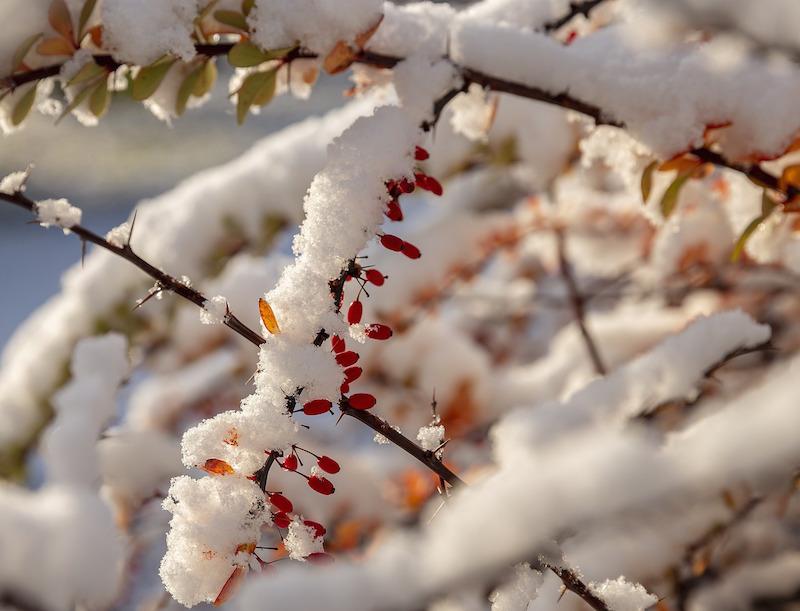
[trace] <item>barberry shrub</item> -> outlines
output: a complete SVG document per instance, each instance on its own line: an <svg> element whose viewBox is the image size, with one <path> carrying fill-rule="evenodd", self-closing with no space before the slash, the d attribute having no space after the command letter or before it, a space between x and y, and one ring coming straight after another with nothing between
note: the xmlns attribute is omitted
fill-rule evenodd
<svg viewBox="0 0 800 611"><path fill-rule="evenodd" d="M800 416L796 400L800 185L800 35L800 4L763 0L755 10L736 0L657 2L653 0L481 0L466 6L362 0L7 0L0 8L7 31L0 40L0 129L22 130L34 111L90 126L114 118L114 106L127 97L169 123L227 89L233 130L279 95L310 97L317 80L348 71L353 83L343 107L270 135L235 162L197 174L160 198L140 203L129 219L103 236L91 231L91 214L56 193L34 199L36 170L13 168L0 182L0 200L80 240L87 251L68 273L62 288L7 343L0 370L0 471L9 481L0 491L0 601L8 607L45 610L173 607L211 603L245 609L581 609L626 611L787 608L798 601Z"/></svg>

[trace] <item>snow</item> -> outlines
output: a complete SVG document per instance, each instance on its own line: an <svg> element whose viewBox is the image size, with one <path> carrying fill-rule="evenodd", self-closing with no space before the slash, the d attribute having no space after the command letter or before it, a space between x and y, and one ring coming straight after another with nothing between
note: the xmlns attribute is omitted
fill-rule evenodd
<svg viewBox="0 0 800 611"><path fill-rule="evenodd" d="M509 580L490 594L489 599L492 611L526 611L531 601L535 599L537 592L543 581L543 576L539 571L532 569L528 563L521 563L514 567L513 574Z"/></svg>
<svg viewBox="0 0 800 611"><path fill-rule="evenodd" d="M166 53L187 61L195 56L194 43L192 39L194 20L197 16L200 3L196 0L162 0L156 3L145 0L104 0L101 6L101 18L103 25L103 45L112 52L116 60L142 66L150 65Z"/></svg>
<svg viewBox="0 0 800 611"><path fill-rule="evenodd" d="M0 193L8 195L13 195L25 190L25 184L30 174L30 168L27 170L13 172L3 177L0 181Z"/></svg>
<svg viewBox="0 0 800 611"><path fill-rule="evenodd" d="M132 226L130 222L125 222L113 228L106 234L105 238L110 244L119 248L122 248L128 244L130 239Z"/></svg>
<svg viewBox="0 0 800 611"><path fill-rule="evenodd" d="M494 110L484 89L478 85L473 83L469 87L467 92L461 93L452 100L450 107L452 111L450 122L455 132L463 135L474 142L488 142L488 132L491 126Z"/></svg>
<svg viewBox="0 0 800 611"><path fill-rule="evenodd" d="M642 585L626 581L624 577L620 577L614 580L609 579L599 584L593 583L589 584L590 589L614 611L643 611L658 602L658 597L649 593Z"/></svg>
<svg viewBox="0 0 800 611"><path fill-rule="evenodd" d="M352 42L360 34L376 24L382 15L380 0L259 0L248 18L248 22L251 28L253 41L265 50L290 47L298 43L312 51L326 56L339 41Z"/></svg>
<svg viewBox="0 0 800 611"><path fill-rule="evenodd" d="M416 437L423 449L427 451L433 451L439 448L444 440L445 432L445 428L439 422L439 418L435 418L433 422L427 426L420 428Z"/></svg>
<svg viewBox="0 0 800 611"><path fill-rule="evenodd" d="M64 233L68 234L71 227L80 224L82 215L81 209L71 205L69 201L63 198L58 199L47 199L36 202L35 207L38 222L44 227L57 226L62 228Z"/></svg>
<svg viewBox="0 0 800 611"><path fill-rule="evenodd" d="M311 554L323 551L322 539L316 536L314 529L304 524L301 520L295 519L289 525L288 530L284 538L284 544L288 553L290 558L294 560L303 560Z"/></svg>
<svg viewBox="0 0 800 611"><path fill-rule="evenodd" d="M205 303L203 308L200 312L201 323L208 325L221 324L225 322L228 310L228 305L227 300L222 294L209 298Z"/></svg>

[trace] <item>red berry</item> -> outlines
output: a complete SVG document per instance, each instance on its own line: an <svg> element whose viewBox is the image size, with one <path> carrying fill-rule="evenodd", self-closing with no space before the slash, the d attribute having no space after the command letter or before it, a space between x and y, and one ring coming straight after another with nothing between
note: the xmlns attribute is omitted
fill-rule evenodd
<svg viewBox="0 0 800 611"><path fill-rule="evenodd" d="M363 309L362 302L356 300L351 303L348 309L347 316L348 323L352 325L360 323L362 317Z"/></svg>
<svg viewBox="0 0 800 611"><path fill-rule="evenodd" d="M307 481L309 486L318 493L325 495L329 495L334 493L335 489L332 483L326 477L315 476L311 475Z"/></svg>
<svg viewBox="0 0 800 611"><path fill-rule="evenodd" d="M415 189L415 185L411 181L404 177L397 185L401 192L406 193L412 193Z"/></svg>
<svg viewBox="0 0 800 611"><path fill-rule="evenodd" d="M334 334L331 341L332 349L334 353L338 354L344 351L346 347L345 344L345 340Z"/></svg>
<svg viewBox="0 0 800 611"><path fill-rule="evenodd" d="M272 515L272 519L273 523L279 528L287 528L292 520L284 512L280 512Z"/></svg>
<svg viewBox="0 0 800 611"><path fill-rule="evenodd" d="M315 531L315 538L323 537L326 533L324 526L317 522L309 520L304 520L303 523L305 526L309 527Z"/></svg>
<svg viewBox="0 0 800 611"><path fill-rule="evenodd" d="M397 182L391 179L386 181L385 185L387 190L390 194L394 191L397 186Z"/></svg>
<svg viewBox="0 0 800 611"><path fill-rule="evenodd" d="M366 393L357 393L359 394L354 394L347 398L348 403L353 409L362 410L366 410L372 408L376 403L375 397Z"/></svg>
<svg viewBox="0 0 800 611"><path fill-rule="evenodd" d="M293 453L284 459L281 466L285 469L290 471L294 471L297 469L298 463L297 457Z"/></svg>
<svg viewBox="0 0 800 611"><path fill-rule="evenodd" d="M304 404L303 408L303 412L307 415L311 416L315 415L319 415L327 412L331 409L332 405L331 401L323 399L315 399Z"/></svg>
<svg viewBox="0 0 800 611"><path fill-rule="evenodd" d="M378 323L367 325L366 334L369 338L377 340L386 340L390 338L393 333L391 328L386 325Z"/></svg>
<svg viewBox="0 0 800 611"><path fill-rule="evenodd" d="M281 494L277 493L269 494L270 502L279 510L283 513L289 513L293 511L293 506L290 500Z"/></svg>
<svg viewBox="0 0 800 611"><path fill-rule="evenodd" d="M330 474L334 474L340 472L340 467L338 463L330 457L326 456L321 456L317 463L320 469Z"/></svg>
<svg viewBox="0 0 800 611"><path fill-rule="evenodd" d="M365 275L367 280L376 286L381 286L384 284L385 278L381 272L376 269L370 269L365 271Z"/></svg>
<svg viewBox="0 0 800 611"><path fill-rule="evenodd" d="M423 161L428 159L429 155L428 151L423 148L419 146L415 146L415 159L419 161Z"/></svg>
<svg viewBox="0 0 800 611"><path fill-rule="evenodd" d="M385 234L380 237L380 241L383 246L388 249L399 253L402 249L404 244L403 240L396 236L389 234Z"/></svg>
<svg viewBox="0 0 800 611"><path fill-rule="evenodd" d="M340 389L341 394L345 394L349 393L350 388L349 383L345 382L341 384Z"/></svg>
<svg viewBox="0 0 800 611"><path fill-rule="evenodd" d="M404 255L411 259L419 259L421 256L421 252L417 247L412 244L408 242L404 242L401 251Z"/></svg>
<svg viewBox="0 0 800 611"><path fill-rule="evenodd" d="M429 191L440 197L443 193L443 189L440 183L434 178L421 173L415 173L416 184L421 188Z"/></svg>
<svg viewBox="0 0 800 611"><path fill-rule="evenodd" d="M335 562L334 557L327 553L323 552L316 552L307 556L306 560L312 563L317 564L323 565L327 564L331 564Z"/></svg>
<svg viewBox="0 0 800 611"><path fill-rule="evenodd" d="M362 368L358 367L351 367L344 370L345 377L345 383L349 384L358 379L362 374Z"/></svg>
<svg viewBox="0 0 800 611"><path fill-rule="evenodd" d="M390 220L395 221L401 221L404 219L402 210L399 204L396 200L390 200L387 205L387 210L386 208L385 214Z"/></svg>
<svg viewBox="0 0 800 611"><path fill-rule="evenodd" d="M346 368L351 366L355 364L359 359L359 354L355 352L351 351L343 352L336 356L336 362L341 366Z"/></svg>

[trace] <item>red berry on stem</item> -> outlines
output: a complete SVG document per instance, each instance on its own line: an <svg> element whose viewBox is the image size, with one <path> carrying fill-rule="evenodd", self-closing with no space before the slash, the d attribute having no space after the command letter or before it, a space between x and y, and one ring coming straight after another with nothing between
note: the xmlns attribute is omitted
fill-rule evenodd
<svg viewBox="0 0 800 611"><path fill-rule="evenodd" d="M279 528L287 528L292 520L284 512L280 512L272 515L272 519L273 523Z"/></svg>
<svg viewBox="0 0 800 611"><path fill-rule="evenodd" d="M443 189L440 183L434 178L421 173L415 173L416 184L421 188L429 191L440 197L443 193Z"/></svg>
<svg viewBox="0 0 800 611"><path fill-rule="evenodd" d="M423 148L419 146L415 146L415 159L419 161L423 161L428 159L429 155L428 151Z"/></svg>
<svg viewBox="0 0 800 611"><path fill-rule="evenodd" d="M346 347L345 344L345 340L338 336L334 335L331 341L332 349L334 353L338 354L344 351Z"/></svg>
<svg viewBox="0 0 800 611"><path fill-rule="evenodd" d="M344 370L345 378L345 383L349 384L358 379L362 374L362 368L358 367L351 367Z"/></svg>
<svg viewBox="0 0 800 611"><path fill-rule="evenodd" d="M332 483L327 478L311 475L307 481L309 486L318 493L325 495L329 495L334 493L335 489Z"/></svg>
<svg viewBox="0 0 800 611"><path fill-rule="evenodd" d="M404 193L411 193L415 190L415 186L408 178L403 178L398 184L399 189Z"/></svg>
<svg viewBox="0 0 800 611"><path fill-rule="evenodd" d="M350 388L349 383L345 382L341 384L340 389L341 394L345 394L349 393Z"/></svg>
<svg viewBox="0 0 800 611"><path fill-rule="evenodd" d="M326 529L322 525L317 522L309 520L304 520L303 523L306 526L312 529L315 533L315 538L323 537L327 533Z"/></svg>
<svg viewBox="0 0 800 611"><path fill-rule="evenodd" d="M324 552L315 552L307 556L306 560L309 562L320 565L331 564L335 562L334 556Z"/></svg>
<svg viewBox="0 0 800 611"><path fill-rule="evenodd" d="M297 457L293 453L284 459L281 466L286 470L293 471L297 469L298 463Z"/></svg>
<svg viewBox="0 0 800 611"><path fill-rule="evenodd" d="M367 337L377 340L386 340L390 338L393 333L391 328L386 325L377 323L366 326L366 333Z"/></svg>
<svg viewBox="0 0 800 611"><path fill-rule="evenodd" d="M385 278L381 272L376 269L370 269L365 272L366 280L377 286L381 286L384 284Z"/></svg>
<svg viewBox="0 0 800 611"><path fill-rule="evenodd" d="M380 237L380 241L383 246L388 249L399 253L402 249L404 244L403 240L396 236L389 234L385 234Z"/></svg>
<svg viewBox="0 0 800 611"><path fill-rule="evenodd" d="M290 500L281 494L277 493L269 494L270 502L279 510L283 513L289 513L293 511L293 505Z"/></svg>
<svg viewBox="0 0 800 611"><path fill-rule="evenodd" d="M327 412L331 409L332 405L331 401L323 399L315 399L304 404L303 408L303 412L307 415L311 416L315 415L319 415Z"/></svg>
<svg viewBox="0 0 800 611"><path fill-rule="evenodd" d="M330 474L334 474L340 472L340 467L338 463L330 457L326 456L321 456L317 463L320 469Z"/></svg>
<svg viewBox="0 0 800 611"><path fill-rule="evenodd" d="M355 364L359 359L359 354L355 352L351 351L343 352L336 356L336 362L341 366L346 368L351 366Z"/></svg>
<svg viewBox="0 0 800 611"><path fill-rule="evenodd" d="M390 220L399 222L403 220L403 213L401 208L399 204L396 200L390 200L387 205L387 210L386 208L385 214Z"/></svg>
<svg viewBox="0 0 800 611"><path fill-rule="evenodd" d="M375 397L370 394L364 393L357 393L359 394L354 394L347 398L347 402L353 409L362 410L366 410L372 408L376 403Z"/></svg>
<svg viewBox="0 0 800 611"><path fill-rule="evenodd" d="M408 242L404 242L401 251L404 255L411 259L419 259L421 256L421 252L417 247L412 244Z"/></svg>
<svg viewBox="0 0 800 611"><path fill-rule="evenodd" d="M363 306L361 301L357 300L351 303L348 309L347 316L348 323L352 325L360 323L362 317L363 311Z"/></svg>

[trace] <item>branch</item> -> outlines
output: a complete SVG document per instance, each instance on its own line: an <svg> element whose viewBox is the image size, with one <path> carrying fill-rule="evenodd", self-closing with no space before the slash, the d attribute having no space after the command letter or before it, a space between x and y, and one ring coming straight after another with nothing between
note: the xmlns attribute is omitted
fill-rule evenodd
<svg viewBox="0 0 800 611"><path fill-rule="evenodd" d="M566 253L566 242L564 233L562 229L555 230L560 271L566 285L575 320L578 325L588 353L595 369L596 373L602 376L606 375L607 369L602 359L598 348L586 325L585 314L585 299L579 289Z"/></svg>
<svg viewBox="0 0 800 611"><path fill-rule="evenodd" d="M543 24L542 30L546 32L551 32L559 29L568 23L578 15L582 15L588 19L591 11L597 6L603 3L606 0L592 0L574 1L570 2L570 11L561 17Z"/></svg>
<svg viewBox="0 0 800 611"><path fill-rule="evenodd" d="M566 588L577 595L590 606L597 611L611 611L607 604L592 591L573 570L556 565L548 563L546 565L562 582Z"/></svg>

